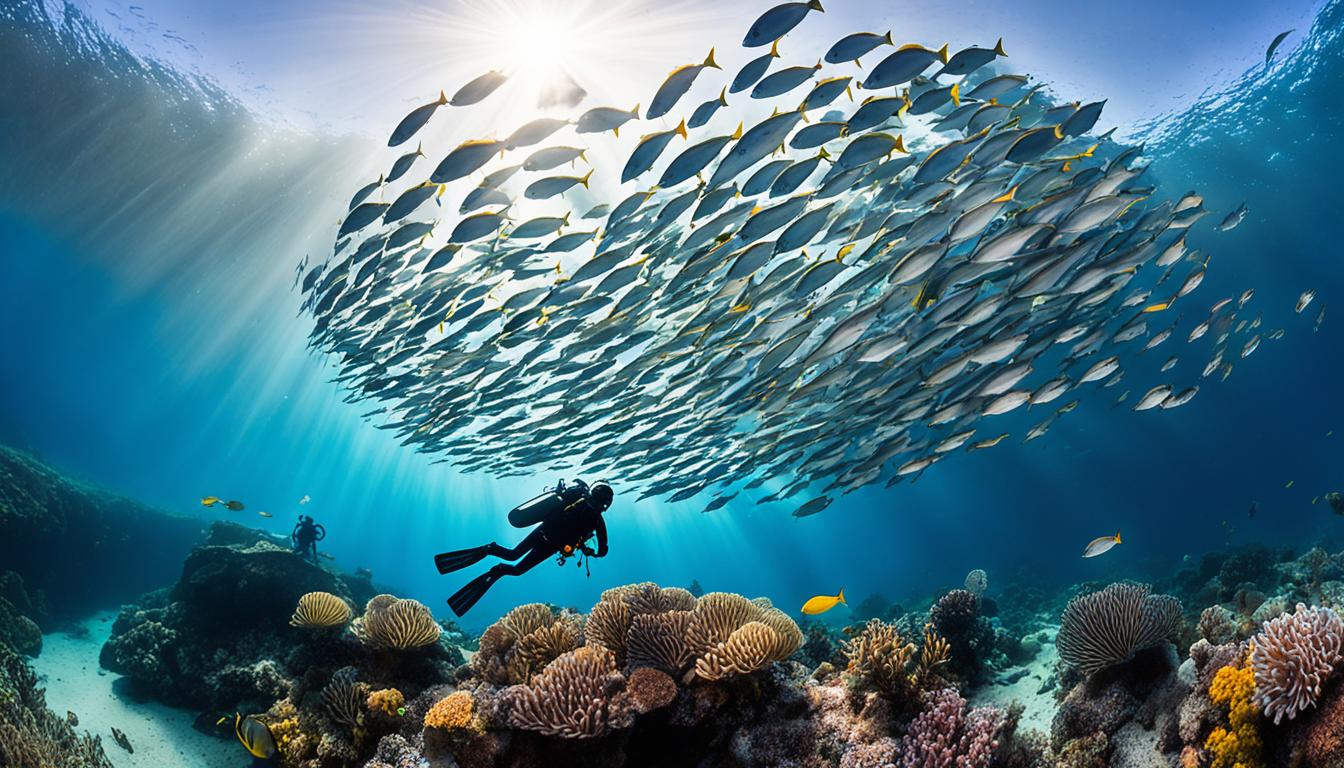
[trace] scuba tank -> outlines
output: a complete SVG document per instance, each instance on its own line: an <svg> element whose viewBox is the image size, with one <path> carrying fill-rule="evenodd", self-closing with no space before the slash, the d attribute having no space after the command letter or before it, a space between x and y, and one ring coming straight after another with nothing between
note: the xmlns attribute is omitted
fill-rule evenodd
<svg viewBox="0 0 1344 768"><path fill-rule="evenodd" d="M562 480L555 489L549 490L517 506L508 513L508 521L513 527L520 528L530 527L556 515L586 495L587 486L579 481L567 488Z"/></svg>

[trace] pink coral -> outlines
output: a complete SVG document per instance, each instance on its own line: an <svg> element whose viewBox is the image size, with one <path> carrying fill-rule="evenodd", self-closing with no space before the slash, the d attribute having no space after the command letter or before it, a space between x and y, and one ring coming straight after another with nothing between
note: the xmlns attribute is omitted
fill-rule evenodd
<svg viewBox="0 0 1344 768"><path fill-rule="evenodd" d="M926 694L924 709L912 722L901 743L900 768L987 768L998 746L998 736L1006 720L1006 712L993 707L981 707L966 711L966 701L952 687Z"/></svg>
<svg viewBox="0 0 1344 768"><path fill-rule="evenodd" d="M1277 725L1285 714L1291 721L1298 712L1315 705L1324 684L1344 657L1340 650L1344 642L1344 621L1330 608L1308 607L1298 602L1295 613L1285 614L1265 623L1260 634L1256 637L1251 657L1256 686L1255 701Z"/></svg>

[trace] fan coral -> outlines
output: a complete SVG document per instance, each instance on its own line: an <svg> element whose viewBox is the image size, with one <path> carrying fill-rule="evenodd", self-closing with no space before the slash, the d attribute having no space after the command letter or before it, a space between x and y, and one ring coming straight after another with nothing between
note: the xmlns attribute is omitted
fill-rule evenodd
<svg viewBox="0 0 1344 768"><path fill-rule="evenodd" d="M966 702L954 689L945 688L926 695L924 710L913 720L901 742L901 768L987 768L998 746L997 738L1006 721L1006 712L992 707L981 707L966 711Z"/></svg>
<svg viewBox="0 0 1344 768"><path fill-rule="evenodd" d="M1215 704L1228 706L1229 726L1215 728L1206 739L1205 749L1211 758L1210 768L1254 768L1263 765L1261 740L1257 727L1258 711L1252 699L1256 685L1252 668L1245 665L1229 665L1218 669L1208 689L1209 698Z"/></svg>
<svg viewBox="0 0 1344 768"><path fill-rule="evenodd" d="M363 724L363 705L367 697L366 686L357 681L357 670L352 667L344 667L335 672L331 680L321 691L322 702L331 719L353 729L360 728Z"/></svg>
<svg viewBox="0 0 1344 768"><path fill-rule="evenodd" d="M1176 629L1181 619L1181 604L1176 598L1164 595L1151 595L1148 585L1115 583L1100 591L1073 598L1064 611L1056 641L1060 659L1089 675L1101 669L1126 661L1138 652L1159 645Z"/></svg>
<svg viewBox="0 0 1344 768"><path fill-rule="evenodd" d="M1255 699L1277 725L1285 715L1291 720L1298 712L1315 705L1324 684L1342 660L1341 645L1344 640L1344 623L1332 609L1318 607L1308 608L1299 602L1294 613L1281 616L1265 623L1260 634L1256 637L1251 655L1251 665L1254 669Z"/></svg>
<svg viewBox="0 0 1344 768"><path fill-rule="evenodd" d="M633 712L624 689L626 680L617 669L614 653L600 646L585 646L562 655L549 665L527 685L512 686L504 691L503 698L513 727L566 738L588 738L600 736L613 729L628 727L633 720Z"/></svg>
<svg viewBox="0 0 1344 768"><path fill-rule="evenodd" d="M848 661L847 671L855 680L868 684L889 698L911 698L922 690L933 677L936 669L948 660L949 644L930 628L926 628L923 645L918 651L916 661L916 645L906 641L896 625L872 619L865 625L864 629L847 642L844 651Z"/></svg>
<svg viewBox="0 0 1344 768"><path fill-rule="evenodd" d="M405 705L405 698L401 691L395 688L379 689L369 694L366 701L366 706L370 711L379 712L390 717L403 714Z"/></svg>
<svg viewBox="0 0 1344 768"><path fill-rule="evenodd" d="M627 687L631 702L638 713L644 714L671 704L676 698L678 691L676 682L665 672L651 667L641 667L634 670L628 678Z"/></svg>
<svg viewBox="0 0 1344 768"><path fill-rule="evenodd" d="M977 596L983 595L987 589L988 585L987 573L981 569L976 569L969 572L965 579L964 586L966 590Z"/></svg>
<svg viewBox="0 0 1344 768"><path fill-rule="evenodd" d="M437 642L441 632L430 611L424 604L412 599L399 599L391 595L384 594L373 597L367 604L365 615L355 622L354 631L366 647L378 649L405 649L429 645Z"/></svg>
<svg viewBox="0 0 1344 768"><path fill-rule="evenodd" d="M341 626L350 620L352 613L349 605L342 598L327 592L310 592L301 596L290 622L291 627L320 628Z"/></svg>
<svg viewBox="0 0 1344 768"><path fill-rule="evenodd" d="M481 638L479 651L473 660L473 668L485 679L498 684L513 684L526 682L530 677L561 654L574 649L579 645L581 630L578 619L571 614L556 616L547 605L535 603L516 607L487 629Z"/></svg>
<svg viewBox="0 0 1344 768"><path fill-rule="evenodd" d="M474 699L469 691L457 691L435 703L426 714L423 721L424 727L448 731L460 731L465 730L483 733L484 725L475 711Z"/></svg>

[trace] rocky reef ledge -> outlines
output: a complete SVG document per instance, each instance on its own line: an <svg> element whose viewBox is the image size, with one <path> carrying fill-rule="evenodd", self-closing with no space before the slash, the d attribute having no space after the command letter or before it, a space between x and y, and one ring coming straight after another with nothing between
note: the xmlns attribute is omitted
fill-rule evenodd
<svg viewBox="0 0 1344 768"><path fill-rule="evenodd" d="M0 445L0 641L29 656L40 652L41 634L107 606L116 605L172 579L183 557L200 538L206 524L200 520L176 516L84 484L47 465L30 454Z"/></svg>

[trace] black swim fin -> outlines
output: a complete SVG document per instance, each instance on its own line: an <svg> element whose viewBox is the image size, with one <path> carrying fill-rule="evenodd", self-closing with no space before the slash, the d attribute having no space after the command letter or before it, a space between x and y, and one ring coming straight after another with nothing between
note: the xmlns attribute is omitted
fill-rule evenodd
<svg viewBox="0 0 1344 768"><path fill-rule="evenodd" d="M440 574L447 574L473 565L486 557L489 553L489 545L438 554L433 558Z"/></svg>
<svg viewBox="0 0 1344 768"><path fill-rule="evenodd" d="M455 615L460 618L466 614L485 594L488 590L502 575L492 569L474 579L449 598L447 602Z"/></svg>

